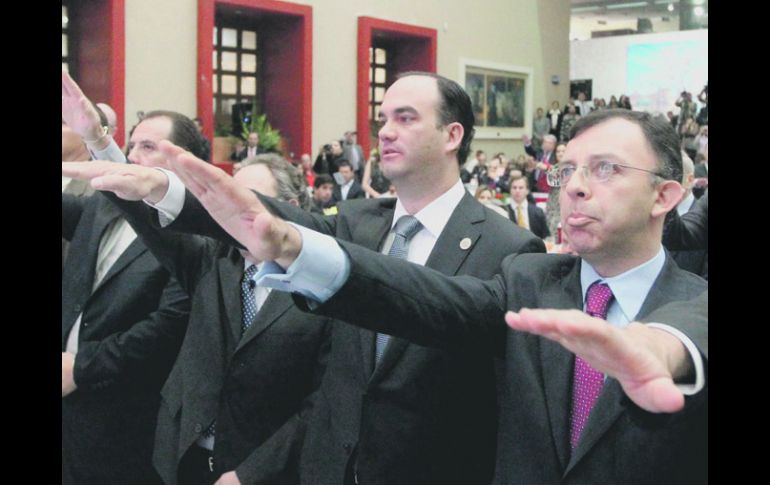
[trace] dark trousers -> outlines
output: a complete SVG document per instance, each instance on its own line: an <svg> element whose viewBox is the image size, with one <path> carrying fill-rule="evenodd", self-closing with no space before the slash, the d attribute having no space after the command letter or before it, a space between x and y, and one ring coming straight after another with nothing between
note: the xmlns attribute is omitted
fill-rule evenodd
<svg viewBox="0 0 770 485"><path fill-rule="evenodd" d="M197 445L193 444L190 449L186 452L179 465L178 482L181 485L213 485L220 476L212 470L213 466L213 452Z"/></svg>

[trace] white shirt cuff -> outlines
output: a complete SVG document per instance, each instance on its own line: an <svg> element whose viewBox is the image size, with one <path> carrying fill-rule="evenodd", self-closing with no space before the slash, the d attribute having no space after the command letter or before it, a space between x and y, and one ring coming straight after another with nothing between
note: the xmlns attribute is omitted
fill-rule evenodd
<svg viewBox="0 0 770 485"><path fill-rule="evenodd" d="M671 326L659 323L646 323L648 327L654 328L668 332L679 339L685 347L689 353L695 369L695 384L676 384L680 391L685 395L693 395L701 391L705 385L705 380L703 360L701 353L691 339L679 330Z"/></svg>
<svg viewBox="0 0 770 485"><path fill-rule="evenodd" d="M156 167L154 168L166 174L169 184L167 192L164 196L157 204L153 204L146 200L144 202L159 211L159 221L162 228L172 223L180 213L184 205L185 197L185 186L174 172L162 168Z"/></svg>
<svg viewBox="0 0 770 485"><path fill-rule="evenodd" d="M94 150L89 147L88 150L94 160L105 160L120 163L127 163L126 157L114 140L113 138L104 150Z"/></svg>
<svg viewBox="0 0 770 485"><path fill-rule="evenodd" d="M349 258L338 244L334 238L292 223L289 223L299 231L302 239L302 248L297 258L286 271L272 261L266 261L256 276L258 285L286 292L298 293L317 303L323 303L333 296L345 283L350 273L350 265Z"/></svg>

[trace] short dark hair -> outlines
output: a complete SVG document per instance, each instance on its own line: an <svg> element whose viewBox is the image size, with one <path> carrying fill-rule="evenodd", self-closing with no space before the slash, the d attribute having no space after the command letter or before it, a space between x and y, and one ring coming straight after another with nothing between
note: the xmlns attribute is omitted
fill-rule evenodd
<svg viewBox="0 0 770 485"><path fill-rule="evenodd" d="M190 152L195 156L206 161L207 154L205 151L200 134L195 124L191 119L184 115L176 112L163 110L156 110L150 112L145 115L142 121L156 117L166 117L172 120L172 129L168 139L176 145Z"/></svg>
<svg viewBox="0 0 770 485"><path fill-rule="evenodd" d="M326 184L334 185L334 180L330 175L326 174L321 174L317 175L314 181L313 187L316 189Z"/></svg>
<svg viewBox="0 0 770 485"><path fill-rule="evenodd" d="M340 159L336 161L336 165L338 170L342 167L348 167L352 170L353 170L352 165L347 159Z"/></svg>
<svg viewBox="0 0 770 485"><path fill-rule="evenodd" d="M474 124L475 118L470 97L464 89L456 82L435 73L419 71L410 71L398 75L397 79L412 76L424 76L436 79L441 101L437 111L442 127L454 122L458 122L464 127L464 133L456 155L459 166L464 164L470 152L471 143L475 133Z"/></svg>
<svg viewBox="0 0 770 485"><path fill-rule="evenodd" d="M625 109L606 109L592 112L581 118L575 123L570 131L570 139L574 138L582 132L597 125L615 118L620 118L633 123L640 127L647 141L656 155L658 172L659 176L665 180L681 181L683 172L679 138L670 122L664 118L654 116L646 112L632 111Z"/></svg>
<svg viewBox="0 0 770 485"><path fill-rule="evenodd" d="M519 176L515 176L510 178L509 183L512 188L513 183L519 180L523 180L528 190L530 189L530 185L529 180L526 176L520 175Z"/></svg>

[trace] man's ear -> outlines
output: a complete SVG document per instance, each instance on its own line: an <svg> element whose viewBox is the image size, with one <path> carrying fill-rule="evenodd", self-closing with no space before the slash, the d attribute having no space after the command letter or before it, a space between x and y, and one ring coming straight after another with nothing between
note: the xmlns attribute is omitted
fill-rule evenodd
<svg viewBox="0 0 770 485"><path fill-rule="evenodd" d="M299 201L296 199L291 199L287 202L291 205L296 206L294 207L299 207Z"/></svg>
<svg viewBox="0 0 770 485"><path fill-rule="evenodd" d="M680 183L672 180L666 180L658 185L656 188L656 199L652 211L652 216L655 217L663 216L677 206L682 199L686 191L685 190Z"/></svg>
<svg viewBox="0 0 770 485"><path fill-rule="evenodd" d="M447 152L456 151L459 147L462 141L464 134L464 129L462 125L458 122L453 122L446 126L448 137L445 147Z"/></svg>

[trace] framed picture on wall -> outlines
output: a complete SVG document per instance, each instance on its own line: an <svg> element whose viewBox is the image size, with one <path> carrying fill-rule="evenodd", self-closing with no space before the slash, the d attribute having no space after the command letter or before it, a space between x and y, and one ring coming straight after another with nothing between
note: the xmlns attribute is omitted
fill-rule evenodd
<svg viewBox="0 0 770 485"><path fill-rule="evenodd" d="M532 105L532 68L466 59L460 59L460 78L471 99L475 117L476 139L519 139L522 135L531 133Z"/></svg>

